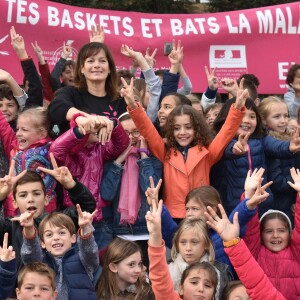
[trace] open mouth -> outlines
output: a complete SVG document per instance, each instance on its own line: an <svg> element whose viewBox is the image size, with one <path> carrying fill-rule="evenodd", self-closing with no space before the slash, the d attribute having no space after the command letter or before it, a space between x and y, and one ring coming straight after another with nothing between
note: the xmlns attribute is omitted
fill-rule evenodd
<svg viewBox="0 0 300 300"><path fill-rule="evenodd" d="M32 211L36 211L38 209L36 208L37 207L31 206L27 208L27 211L32 212Z"/></svg>
<svg viewBox="0 0 300 300"><path fill-rule="evenodd" d="M63 246L63 244L59 243L52 245L52 248L58 249L56 248L62 248Z"/></svg>
<svg viewBox="0 0 300 300"><path fill-rule="evenodd" d="M250 128L252 127L245 125L241 125L240 128L245 131L250 131Z"/></svg>
<svg viewBox="0 0 300 300"><path fill-rule="evenodd" d="M272 241L271 244L274 245L278 245L282 243L281 241Z"/></svg>

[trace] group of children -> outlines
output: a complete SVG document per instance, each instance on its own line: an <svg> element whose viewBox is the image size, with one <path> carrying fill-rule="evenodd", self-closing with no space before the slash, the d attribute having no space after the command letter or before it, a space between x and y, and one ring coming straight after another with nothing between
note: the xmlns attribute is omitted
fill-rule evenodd
<svg viewBox="0 0 300 300"><path fill-rule="evenodd" d="M32 60L27 54L23 37L11 27L11 39L29 84L28 92L23 91L7 71L0 70L0 120L1 158L0 201L2 208L0 219L0 300L15 296L19 300L36 298L45 299L226 299L298 299L300 295L300 239L299 234L300 210L299 203L300 182L299 159L300 141L298 123L289 122L290 106L277 96L270 96L260 101L257 96L258 81L247 75L237 81L226 78L221 80L221 86L233 96L223 104L215 103L217 98L218 79L206 69L208 88L199 101L190 95L192 87L183 66L183 47L174 41L169 58L171 68L160 77L153 72L156 50L150 55L148 49L145 56L126 45L121 45L121 53L140 66L144 79L134 79L134 75L123 71L118 81L116 68L108 47L104 45L104 29L96 27L90 34L90 42L80 50L77 62L66 63L72 48L64 44L62 57L51 74L43 57L41 48L36 43L32 45L39 60L41 79L37 78L37 71ZM288 79L296 98L298 94L297 83L300 66L291 68ZM171 263L167 264L165 245L171 249ZM45 99L51 102L48 109L41 107ZM58 74L62 75L63 85L59 86ZM180 76L184 87L177 89ZM60 133L52 134L59 127ZM55 123L59 115L62 119Z"/></svg>

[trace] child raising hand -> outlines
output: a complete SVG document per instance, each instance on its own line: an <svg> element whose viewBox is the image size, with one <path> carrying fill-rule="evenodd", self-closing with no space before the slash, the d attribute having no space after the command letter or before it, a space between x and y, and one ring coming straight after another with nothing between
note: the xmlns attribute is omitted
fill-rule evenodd
<svg viewBox="0 0 300 300"><path fill-rule="evenodd" d="M243 240L240 240L239 235L240 232L237 212L234 216L233 223L230 222L222 205L219 203L219 207L222 217L220 218L212 208L208 206L208 212L205 212L206 218L208 219L207 224L219 234L223 240L225 251L229 257L240 279L245 286L250 299L257 300L264 299L281 300L286 299L281 293L276 290L259 265L253 257ZM257 197L261 197L263 195L257 195Z"/></svg>
<svg viewBox="0 0 300 300"><path fill-rule="evenodd" d="M44 262L55 270L58 295L59 299L85 299L88 294L90 299L96 299L96 295L92 281L93 275L99 266L98 249L93 236L92 220L97 211L96 209L93 213L83 212L78 204L77 207L79 231L77 240L78 244L78 249L73 245L76 241L76 235L75 226L71 218L61 213L52 213L45 217L40 224L39 229L40 244L36 229L33 222L33 213L24 212L18 219L23 227L23 234L24 240L21 251L21 256L25 265L31 262L36 261ZM45 254L42 253L42 247L46 250Z"/></svg>

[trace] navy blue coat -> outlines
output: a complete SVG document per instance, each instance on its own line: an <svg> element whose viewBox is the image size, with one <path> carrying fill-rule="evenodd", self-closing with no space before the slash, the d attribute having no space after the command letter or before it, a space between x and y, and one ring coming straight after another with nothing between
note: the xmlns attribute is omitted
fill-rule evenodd
<svg viewBox="0 0 300 300"><path fill-rule="evenodd" d="M248 144L251 152L239 156L232 153L232 149L237 140L235 137L226 148L222 158L215 166L213 171L213 176L211 176L211 184L219 191L225 211L229 215L239 202L241 196L244 191L244 185L248 170L263 167L266 171L262 185L268 181L267 174L267 158L269 160L281 158L293 158L293 154L289 150L289 141L280 141L270 136L266 136L262 139L249 139ZM261 215L269 209L273 207L273 195L269 187L266 191L271 194L266 201L259 205L259 214ZM250 161L248 158L250 155Z"/></svg>

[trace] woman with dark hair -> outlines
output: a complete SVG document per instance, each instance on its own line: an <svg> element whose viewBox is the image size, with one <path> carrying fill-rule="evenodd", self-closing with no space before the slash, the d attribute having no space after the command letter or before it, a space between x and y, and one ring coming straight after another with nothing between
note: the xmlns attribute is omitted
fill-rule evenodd
<svg viewBox="0 0 300 300"><path fill-rule="evenodd" d="M90 114L112 117L117 117L126 111L126 104L123 98L118 98L118 78L115 63L109 48L104 43L93 42L83 46L78 53L77 62L75 69L75 76L74 80L75 86L66 86L59 90L49 106L49 113L52 123L58 125L61 133L65 132L69 127L69 122L74 115L80 113L85 115Z"/></svg>

